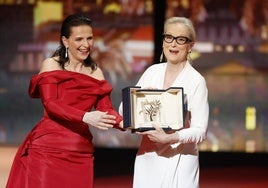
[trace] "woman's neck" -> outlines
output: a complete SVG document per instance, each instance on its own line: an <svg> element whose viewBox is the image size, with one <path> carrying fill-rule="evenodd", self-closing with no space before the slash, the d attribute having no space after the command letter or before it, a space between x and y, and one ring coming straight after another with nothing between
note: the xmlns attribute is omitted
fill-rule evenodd
<svg viewBox="0 0 268 188"><path fill-rule="evenodd" d="M180 72L185 66L187 61L182 61L184 62L175 62L177 63L171 62L167 62L167 66L166 70L170 71L171 72Z"/></svg>
<svg viewBox="0 0 268 188"><path fill-rule="evenodd" d="M169 63L167 63L167 65L165 73L164 82L164 86L163 84L164 89L166 89L172 86L172 85L175 81L178 76L184 68L186 64L186 61L179 63L175 64Z"/></svg>
<svg viewBox="0 0 268 188"><path fill-rule="evenodd" d="M82 72L84 66L83 62L73 62L69 60L69 63L68 61L65 67L66 70L76 72Z"/></svg>

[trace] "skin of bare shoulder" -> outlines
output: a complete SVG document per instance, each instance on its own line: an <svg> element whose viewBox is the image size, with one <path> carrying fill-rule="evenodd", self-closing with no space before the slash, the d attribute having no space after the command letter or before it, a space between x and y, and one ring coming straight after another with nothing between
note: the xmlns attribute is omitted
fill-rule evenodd
<svg viewBox="0 0 268 188"><path fill-rule="evenodd" d="M62 70L62 69L57 61L53 58L48 58L46 59L42 62L42 63L39 74L43 72L46 72L56 70Z"/></svg>
<svg viewBox="0 0 268 188"><path fill-rule="evenodd" d="M91 76L99 80L104 80L105 79L102 71L99 67L93 72L92 72L90 76Z"/></svg>

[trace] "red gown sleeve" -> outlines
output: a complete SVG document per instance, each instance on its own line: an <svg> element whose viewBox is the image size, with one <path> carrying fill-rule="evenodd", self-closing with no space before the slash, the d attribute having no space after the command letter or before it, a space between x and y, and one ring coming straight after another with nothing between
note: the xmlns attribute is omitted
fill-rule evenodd
<svg viewBox="0 0 268 188"><path fill-rule="evenodd" d="M45 111L44 115L50 118L59 123L63 126L76 132L84 132L84 130L88 130L88 125L82 121L83 116L85 113L85 111L76 108L72 106L65 103L62 99L58 97L58 85L60 82L61 77L59 75L59 78L50 76L55 73L46 73L39 75L35 75L31 78L29 88L29 95L34 98L41 98L42 103ZM45 77L48 75L49 77Z"/></svg>
<svg viewBox="0 0 268 188"><path fill-rule="evenodd" d="M65 121L80 123L84 123L82 121L83 116L85 113L85 111L81 110L78 109L66 104L62 100L57 98L57 84L40 84L39 86L40 96L45 109L48 115L53 118L53 117Z"/></svg>
<svg viewBox="0 0 268 188"><path fill-rule="evenodd" d="M116 123L114 127L120 129L119 127L119 123L123 120L122 116L120 116L118 112L114 110L110 97L110 93L106 95L105 95L100 98L99 99L95 107L95 109L101 111L108 112L108 114L114 115L116 118Z"/></svg>

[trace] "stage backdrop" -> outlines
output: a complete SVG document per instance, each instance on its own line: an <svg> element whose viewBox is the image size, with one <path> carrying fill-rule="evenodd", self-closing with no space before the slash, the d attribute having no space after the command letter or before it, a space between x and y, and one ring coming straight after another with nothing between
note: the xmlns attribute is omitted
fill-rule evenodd
<svg viewBox="0 0 268 188"><path fill-rule="evenodd" d="M40 100L29 98L28 93L29 78L38 72L40 64L44 58L49 57L58 46L61 21L70 13L79 12L86 14L93 20L95 43L95 48L92 56L103 70L107 79L113 85L112 100L116 110L121 102L121 92L122 88L136 84L137 80L144 70L150 65L158 62L162 46L161 35L164 17L183 16L190 18L196 27L197 37L195 48L191 55L194 67L205 77L209 91L210 113L208 135L208 139L200 145L201 151L256 152L268 152L268 48L267 3L260 1L220 0L216 1L188 0L169 0L156 4L151 0L140 1L136 0L130 1L86 0L78 1L36 1L22 4L0 3L0 10L0 110L0 145L17 145L21 143L27 134L39 120L43 111ZM105 132L92 129L96 147L111 148L138 148L140 137L127 131L112 130Z"/></svg>

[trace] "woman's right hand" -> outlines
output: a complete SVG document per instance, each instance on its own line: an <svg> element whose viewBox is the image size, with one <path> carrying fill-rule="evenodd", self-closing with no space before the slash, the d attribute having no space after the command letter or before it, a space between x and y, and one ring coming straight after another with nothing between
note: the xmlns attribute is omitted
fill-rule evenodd
<svg viewBox="0 0 268 188"><path fill-rule="evenodd" d="M92 111L90 112L86 112L84 116L83 117L83 122L87 124L102 130L109 130L107 129L114 127L112 126L116 123L115 119L116 117L112 115L110 115L106 112L96 111Z"/></svg>

